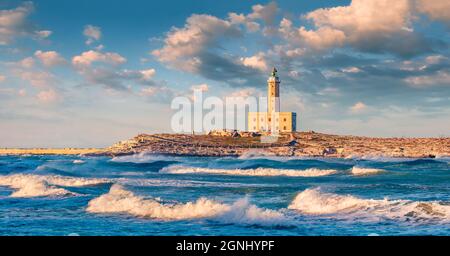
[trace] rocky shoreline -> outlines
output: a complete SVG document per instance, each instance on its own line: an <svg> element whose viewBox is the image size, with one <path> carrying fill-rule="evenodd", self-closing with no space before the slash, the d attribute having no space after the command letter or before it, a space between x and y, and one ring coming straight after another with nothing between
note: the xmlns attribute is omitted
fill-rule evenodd
<svg viewBox="0 0 450 256"><path fill-rule="evenodd" d="M260 155L269 156L302 157L357 158L377 157L400 158L423 158L450 157L450 137L434 138L379 138L355 136L332 135L313 132L298 132L282 134L278 137L262 137L256 136L252 137L209 135L163 134L142 134L128 140L119 142L107 148L99 149L76 149L72 148L60 149L0 149L0 155L75 155L98 156L117 156L144 153L183 156L208 156L223 157L256 156ZM261 141L272 141L265 144Z"/></svg>
<svg viewBox="0 0 450 256"><path fill-rule="evenodd" d="M252 155L299 157L322 157L341 158L362 157L421 158L450 157L450 138L378 138L354 136L331 135L313 132L297 132L290 134L282 134L278 137L264 138L268 140L274 140L270 143L262 143L263 137L239 137L204 135L164 134L141 134L129 140L119 142L110 147L87 155L105 155L114 156L144 153L185 156L214 156L218 157Z"/></svg>

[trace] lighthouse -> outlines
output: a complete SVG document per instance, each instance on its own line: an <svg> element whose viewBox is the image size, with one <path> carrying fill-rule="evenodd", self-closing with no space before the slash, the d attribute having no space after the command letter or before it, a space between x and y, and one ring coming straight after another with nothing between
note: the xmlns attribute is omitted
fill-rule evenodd
<svg viewBox="0 0 450 256"><path fill-rule="evenodd" d="M253 112L248 112L248 117L247 130L257 132L296 132L296 121L297 116L295 112L281 112L280 105L280 85L281 81L277 74L278 70L274 67L267 81L267 111Z"/></svg>
<svg viewBox="0 0 450 256"><path fill-rule="evenodd" d="M270 76L267 81L268 89L268 96L267 94L268 101L268 105L267 103L269 113L278 112L280 112L280 96L279 92L280 92L279 88L280 84L280 80L278 76L277 75L277 69L273 67L273 70Z"/></svg>

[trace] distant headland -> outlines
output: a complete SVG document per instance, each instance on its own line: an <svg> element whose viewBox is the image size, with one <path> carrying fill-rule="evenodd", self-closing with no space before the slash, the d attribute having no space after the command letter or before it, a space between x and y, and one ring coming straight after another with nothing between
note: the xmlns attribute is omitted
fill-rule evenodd
<svg viewBox="0 0 450 256"><path fill-rule="evenodd" d="M304 132L282 133L272 142L262 143L261 133L247 132L219 131L221 132L212 132L206 135L168 134L142 134L128 140L119 142L109 147L101 149L77 149L73 148L59 149L0 149L0 155L44 155L48 154L61 155L115 156L137 154L141 153L186 156L215 156L219 157L230 156L256 155L294 157L321 157L340 158L363 157L422 158L450 157L450 138L378 138L354 136L332 135L314 132Z"/></svg>

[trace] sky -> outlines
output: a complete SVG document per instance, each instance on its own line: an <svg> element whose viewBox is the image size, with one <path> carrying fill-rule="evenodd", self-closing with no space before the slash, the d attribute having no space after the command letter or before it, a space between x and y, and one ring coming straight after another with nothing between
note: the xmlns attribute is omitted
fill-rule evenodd
<svg viewBox="0 0 450 256"><path fill-rule="evenodd" d="M207 96L225 97L234 96L260 96L266 93L266 81L272 67L276 67L281 80L281 109L296 112L298 130L380 137L450 137L450 2L446 0L428 0L278 1L223 1L201 0L192 1L86 0L68 1L46 0L25 1L1 0L0 5L0 147L103 147L142 133L171 132L170 122L174 111L170 106L173 97L192 95L193 89L201 88Z"/></svg>

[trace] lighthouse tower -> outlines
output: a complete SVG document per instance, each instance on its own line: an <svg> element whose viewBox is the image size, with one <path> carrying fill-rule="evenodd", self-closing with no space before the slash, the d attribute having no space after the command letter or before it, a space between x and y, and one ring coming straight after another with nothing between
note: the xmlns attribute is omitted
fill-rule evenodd
<svg viewBox="0 0 450 256"><path fill-rule="evenodd" d="M278 76L277 75L277 69L273 68L271 75L268 79L267 84L268 82L268 111L269 115L272 113L276 112L280 112L280 92L279 88L280 84L280 80Z"/></svg>
<svg viewBox="0 0 450 256"><path fill-rule="evenodd" d="M277 74L277 69L274 67L267 81L268 90L267 91L267 111L257 112L249 112L248 115L247 131L264 132L295 132L296 130L297 116L295 112L280 112L280 84L281 82Z"/></svg>

